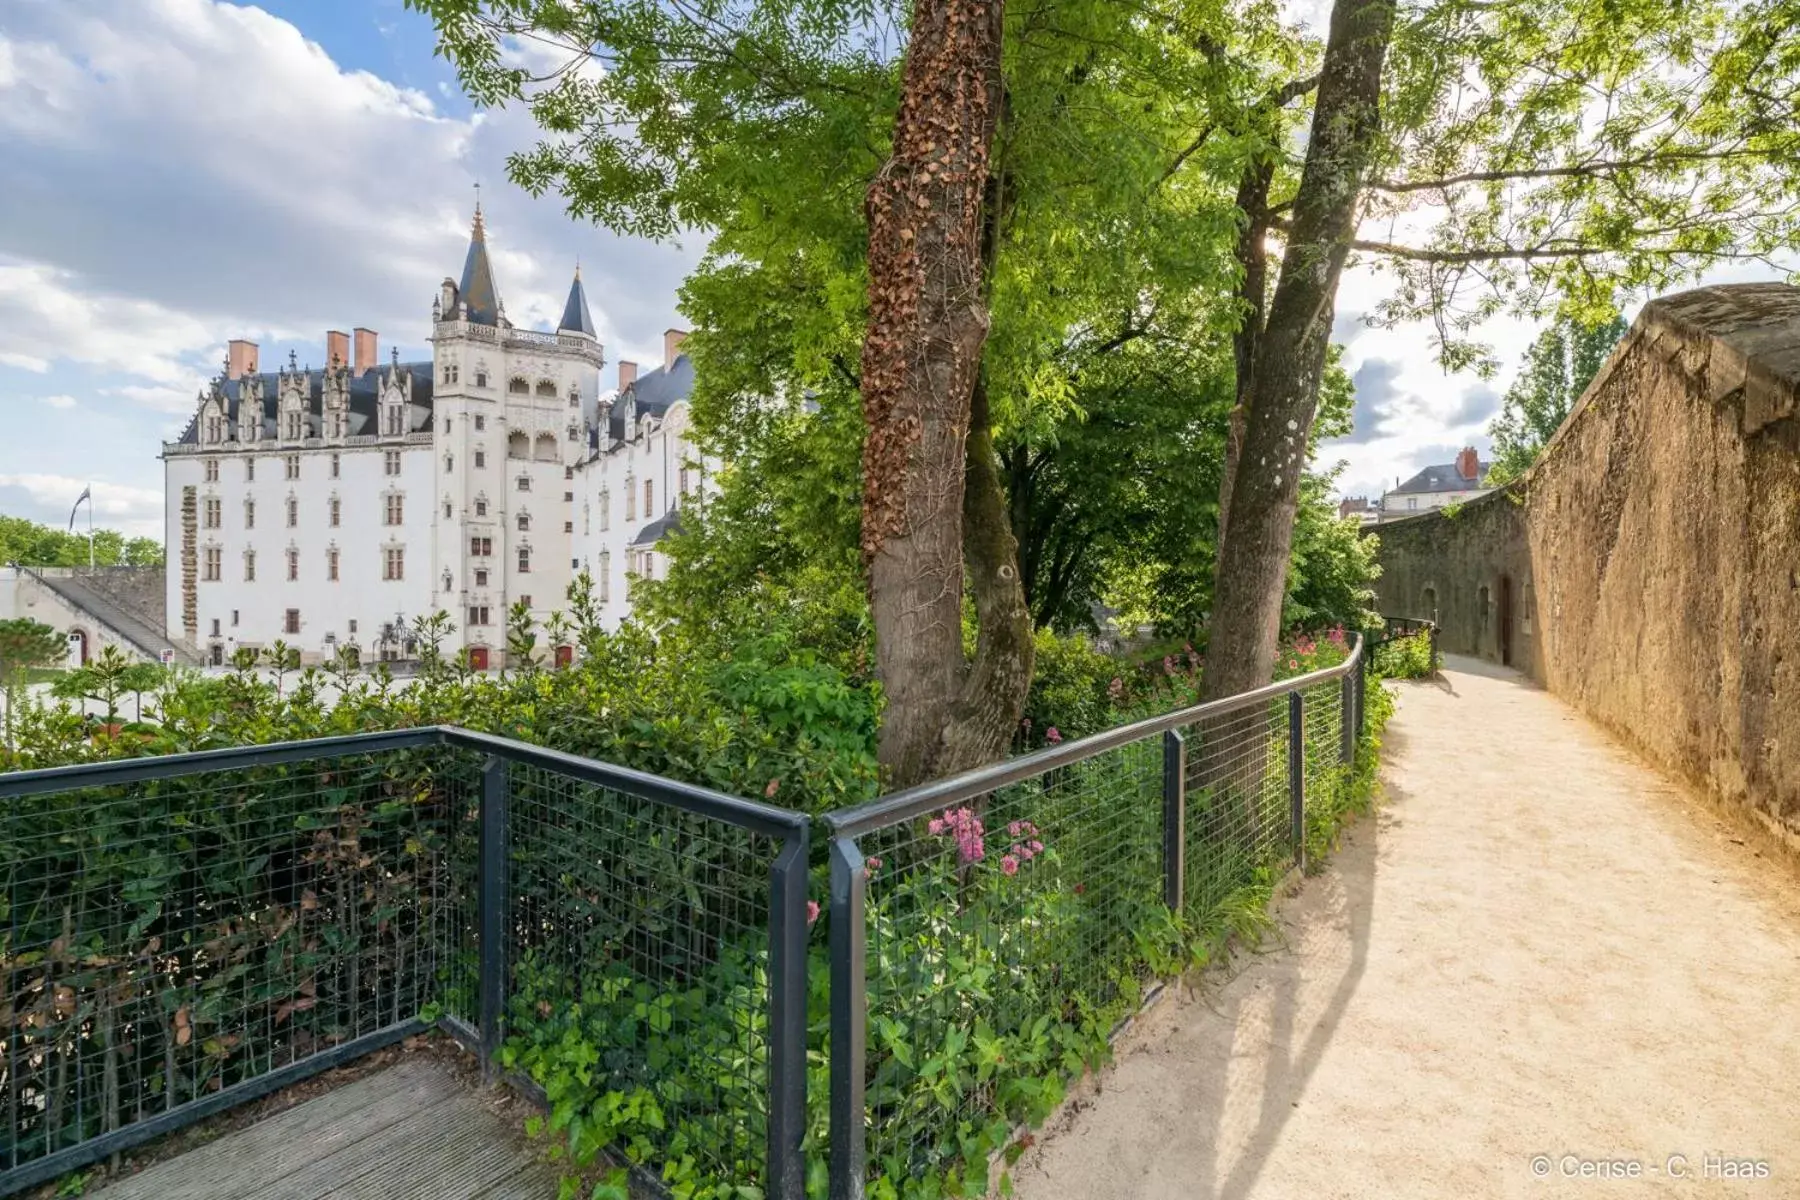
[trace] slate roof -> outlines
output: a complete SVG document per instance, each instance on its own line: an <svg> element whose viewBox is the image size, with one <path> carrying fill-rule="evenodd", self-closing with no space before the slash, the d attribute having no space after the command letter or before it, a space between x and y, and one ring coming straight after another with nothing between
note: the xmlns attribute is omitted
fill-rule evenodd
<svg viewBox="0 0 1800 1200"><path fill-rule="evenodd" d="M619 395L613 404L608 433L614 441L626 439L625 411L629 407L634 411L634 421L648 415L662 418L674 404L687 398L692 391L695 375L691 359L683 353L673 363L642 375Z"/></svg>
<svg viewBox="0 0 1800 1200"><path fill-rule="evenodd" d="M349 436L377 435L380 388L389 371L397 369L412 376L408 432L428 431L431 427L434 374L433 363L428 361L396 364L370 370L349 379ZM280 386L280 372L261 372L263 418L262 437L275 438ZM325 370L307 369L307 437L321 437L323 383ZM223 380L221 385L226 397L228 441L235 441L238 424L239 401L244 383L240 380ZM198 444L198 410L176 443Z"/></svg>
<svg viewBox="0 0 1800 1200"><path fill-rule="evenodd" d="M1483 461L1478 463L1476 478L1472 480L1462 477L1455 463L1427 466L1388 494L1415 493L1427 493L1469 490L1481 486L1480 481L1485 478L1492 463Z"/></svg>
<svg viewBox="0 0 1800 1200"><path fill-rule="evenodd" d="M563 313L558 326L559 331L580 332L598 338L589 310L579 272L577 268Z"/></svg>
<svg viewBox="0 0 1800 1200"><path fill-rule="evenodd" d="M477 204L470 243L458 291L458 300L467 306L467 317L472 323L494 326L498 324L499 302L497 289L486 249L483 219Z"/></svg>
<svg viewBox="0 0 1800 1200"><path fill-rule="evenodd" d="M672 508L664 515L640 529L629 544L632 548L653 546L668 534L681 532L680 508Z"/></svg>

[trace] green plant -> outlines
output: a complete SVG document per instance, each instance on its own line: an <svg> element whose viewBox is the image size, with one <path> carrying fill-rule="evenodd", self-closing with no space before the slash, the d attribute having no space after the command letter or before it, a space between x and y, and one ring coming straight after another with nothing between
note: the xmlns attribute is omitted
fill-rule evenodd
<svg viewBox="0 0 1800 1200"><path fill-rule="evenodd" d="M1432 645L1433 640L1429 631L1421 630L1388 641L1376 647L1371 660L1372 673L1377 677L1395 679L1418 679L1430 677L1434 670Z"/></svg>

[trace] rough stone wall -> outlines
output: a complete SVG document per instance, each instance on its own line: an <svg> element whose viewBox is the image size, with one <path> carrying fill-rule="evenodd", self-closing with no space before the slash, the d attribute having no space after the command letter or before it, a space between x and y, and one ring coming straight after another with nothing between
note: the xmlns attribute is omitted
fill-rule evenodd
<svg viewBox="0 0 1800 1200"><path fill-rule="evenodd" d="M1532 471L1510 488L1468 505L1452 519L1434 515L1379 527L1384 574L1377 587L1385 612L1416 616L1423 587L1437 587L1445 649L1499 660L1499 580L1511 580L1513 663L1615 731L1660 764L1800 838L1800 417L1800 289L1772 284L1706 288L1662 298L1649 304Z"/></svg>

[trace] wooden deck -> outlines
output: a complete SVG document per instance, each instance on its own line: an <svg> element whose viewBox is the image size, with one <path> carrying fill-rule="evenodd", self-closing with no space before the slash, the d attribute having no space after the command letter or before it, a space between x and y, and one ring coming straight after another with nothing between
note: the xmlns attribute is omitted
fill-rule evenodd
<svg viewBox="0 0 1800 1200"><path fill-rule="evenodd" d="M99 1190L105 1200L302 1200L545 1200L557 1194L558 1173L537 1159L516 1128L486 1108L480 1099L434 1062L412 1058Z"/></svg>

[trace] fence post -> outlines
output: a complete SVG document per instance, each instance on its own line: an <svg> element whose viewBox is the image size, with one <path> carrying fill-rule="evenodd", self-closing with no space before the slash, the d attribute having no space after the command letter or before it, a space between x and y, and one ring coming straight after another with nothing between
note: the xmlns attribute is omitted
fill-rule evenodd
<svg viewBox="0 0 1800 1200"><path fill-rule="evenodd" d="M1305 827L1304 700L1301 692L1297 690L1289 693L1288 714L1288 763L1291 833L1295 865L1304 869Z"/></svg>
<svg viewBox="0 0 1800 1200"><path fill-rule="evenodd" d="M1345 672L1340 685L1339 717L1340 765L1348 765L1353 761L1355 749L1356 673L1354 668Z"/></svg>
<svg viewBox="0 0 1800 1200"><path fill-rule="evenodd" d="M807 899L809 827L803 823L788 835L770 870L769 957L769 1086L767 1194L773 1200L804 1200L805 1187L802 1142L805 1130L807 967Z"/></svg>
<svg viewBox="0 0 1800 1200"><path fill-rule="evenodd" d="M1435 676L1438 672L1440 663L1439 656L1439 630L1435 620L1430 624L1428 634L1430 661L1430 675Z"/></svg>
<svg viewBox="0 0 1800 1200"><path fill-rule="evenodd" d="M1165 903L1174 913L1181 913L1184 904L1185 856L1185 811L1186 765L1185 739L1180 731L1168 730L1163 735L1163 863L1165 878Z"/></svg>
<svg viewBox="0 0 1800 1200"><path fill-rule="evenodd" d="M854 839L835 835L830 846L830 1115L829 1200L864 1200L866 1143L865 1114L866 1028L866 954L864 858Z"/></svg>
<svg viewBox="0 0 1800 1200"><path fill-rule="evenodd" d="M492 1079L493 1062L500 1045L504 1018L507 947L509 770L505 760L491 755L483 768L479 836L478 913L479 935L479 1031L484 1080Z"/></svg>

